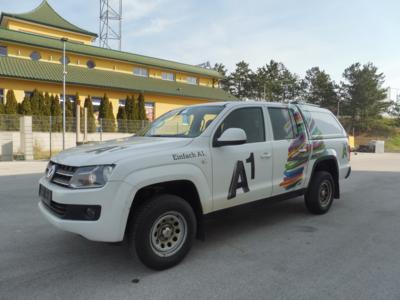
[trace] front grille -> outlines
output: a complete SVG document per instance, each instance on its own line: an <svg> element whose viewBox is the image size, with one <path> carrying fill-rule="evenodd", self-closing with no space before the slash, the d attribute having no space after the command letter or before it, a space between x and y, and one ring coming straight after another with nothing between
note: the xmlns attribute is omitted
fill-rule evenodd
<svg viewBox="0 0 400 300"><path fill-rule="evenodd" d="M68 166L60 164L54 164L55 166L55 172L51 180L54 183L63 186L68 187L71 179L77 169L77 167Z"/></svg>

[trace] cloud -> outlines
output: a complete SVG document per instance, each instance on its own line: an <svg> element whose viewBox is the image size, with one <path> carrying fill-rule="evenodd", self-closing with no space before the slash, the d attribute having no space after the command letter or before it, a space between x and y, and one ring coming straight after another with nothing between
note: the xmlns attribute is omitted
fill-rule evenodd
<svg viewBox="0 0 400 300"><path fill-rule="evenodd" d="M154 18L156 19L151 19L147 22L141 24L141 28L137 30L131 31L130 32L126 34L126 36L131 37L136 37L147 36L160 33L168 29L174 25L175 24L179 22L179 20L175 20L160 18Z"/></svg>
<svg viewBox="0 0 400 300"><path fill-rule="evenodd" d="M123 1L123 20L127 22L134 21L142 18L147 17L153 13L159 11L160 7L164 5L164 4L169 1L165 0L132 0L128 1Z"/></svg>

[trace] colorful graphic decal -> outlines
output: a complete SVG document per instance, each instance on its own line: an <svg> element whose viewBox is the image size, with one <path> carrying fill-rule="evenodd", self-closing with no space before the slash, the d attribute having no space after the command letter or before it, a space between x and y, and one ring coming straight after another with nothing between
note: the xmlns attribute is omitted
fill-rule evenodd
<svg viewBox="0 0 400 300"><path fill-rule="evenodd" d="M310 149L306 143L306 135L302 117L299 112L294 112L295 123L297 127L298 135L294 141L290 144L288 151L288 157L287 162L285 165L284 177L282 183L281 181L280 186L287 190L292 188L300 184L303 179L304 175L304 169L307 162L308 162L309 152ZM302 152L301 149L306 149L306 152ZM290 126L288 130L291 130Z"/></svg>
<svg viewBox="0 0 400 300"><path fill-rule="evenodd" d="M348 144L346 143L344 143L342 147L342 159L344 158L348 158Z"/></svg>
<svg viewBox="0 0 400 300"><path fill-rule="evenodd" d="M316 159L322 156L325 152L326 148L325 144L322 139L322 134L321 132L316 125L314 120L311 117L308 112L304 112L310 134L313 139L312 146L312 155L311 159Z"/></svg>

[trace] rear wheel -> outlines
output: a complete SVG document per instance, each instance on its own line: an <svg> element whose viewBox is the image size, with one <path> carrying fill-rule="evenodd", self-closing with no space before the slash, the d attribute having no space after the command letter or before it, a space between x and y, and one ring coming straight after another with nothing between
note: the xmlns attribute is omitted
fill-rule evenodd
<svg viewBox="0 0 400 300"><path fill-rule="evenodd" d="M151 269L161 270L169 268L179 263L186 255L190 250L196 231L196 220L195 215L190 205L183 199L175 195L164 194L155 197L147 201L141 206L137 210L133 215L133 224L130 230L129 239L130 249L134 251L142 262Z"/></svg>
<svg viewBox="0 0 400 300"><path fill-rule="evenodd" d="M311 213L316 214L323 214L327 212L330 208L332 204L334 197L334 182L332 177L330 173L325 171L317 171L313 176L310 183L309 187L305 195L305 204L307 208Z"/></svg>

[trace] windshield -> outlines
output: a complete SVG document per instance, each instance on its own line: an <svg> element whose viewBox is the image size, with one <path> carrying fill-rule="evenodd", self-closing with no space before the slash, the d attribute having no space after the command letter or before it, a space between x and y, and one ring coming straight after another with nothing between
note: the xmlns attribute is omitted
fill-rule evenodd
<svg viewBox="0 0 400 300"><path fill-rule="evenodd" d="M193 106L171 111L161 116L141 131L137 133L138 136L159 137L182 137L193 138L199 136L212 122L223 109L225 106Z"/></svg>

